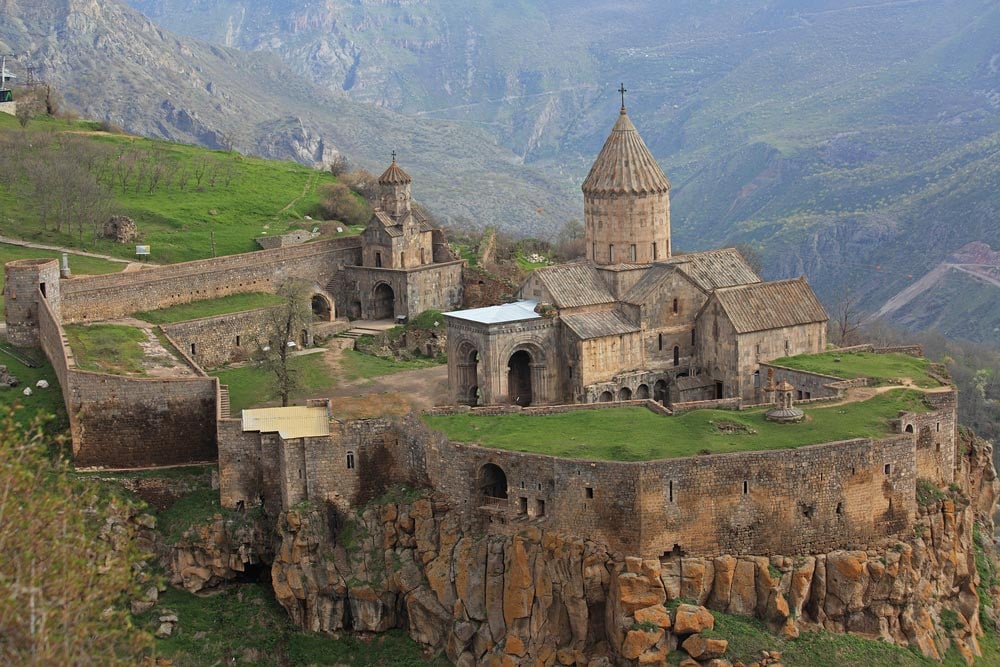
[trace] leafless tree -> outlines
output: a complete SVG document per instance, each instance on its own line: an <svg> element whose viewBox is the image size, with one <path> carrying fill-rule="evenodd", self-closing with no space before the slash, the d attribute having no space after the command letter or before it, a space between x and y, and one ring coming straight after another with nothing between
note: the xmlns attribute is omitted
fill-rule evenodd
<svg viewBox="0 0 1000 667"><path fill-rule="evenodd" d="M858 336L862 319L858 304L859 300L856 294L847 292L838 302L835 308L834 316L830 321L829 325L831 329L830 334L834 342L842 347L846 347L858 344Z"/></svg>
<svg viewBox="0 0 1000 667"><path fill-rule="evenodd" d="M310 285L304 281L291 279L283 283L278 290L278 294L283 298L283 302L269 311L266 343L261 347L264 365L270 372L275 395L280 398L283 407L288 405L290 396L300 385L295 369L290 367L292 353L298 345L298 335L312 319Z"/></svg>

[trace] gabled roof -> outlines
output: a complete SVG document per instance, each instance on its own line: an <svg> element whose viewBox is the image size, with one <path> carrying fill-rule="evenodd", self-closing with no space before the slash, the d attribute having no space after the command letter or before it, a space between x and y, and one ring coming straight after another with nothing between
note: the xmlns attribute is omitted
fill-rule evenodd
<svg viewBox="0 0 1000 667"><path fill-rule="evenodd" d="M604 312L581 313L562 316L561 321L582 340L598 338L606 336L633 333L641 330L638 326L630 322L614 311L602 311Z"/></svg>
<svg viewBox="0 0 1000 667"><path fill-rule="evenodd" d="M542 317L533 309L539 304L535 300L522 300L512 303L443 313L444 316L485 324L496 324L534 319Z"/></svg>
<svg viewBox="0 0 1000 667"><path fill-rule="evenodd" d="M383 209L375 209L372 220L381 226L389 236L394 237L402 236L403 232L402 227L395 222Z"/></svg>
<svg viewBox="0 0 1000 667"><path fill-rule="evenodd" d="M828 315L804 278L759 283L719 289L715 291L714 296L732 323L737 333L748 333L811 323L827 322Z"/></svg>
<svg viewBox="0 0 1000 667"><path fill-rule="evenodd" d="M635 127L622 106L619 117L599 154L591 168L582 186L583 192L594 194L643 194L667 192L670 188L669 182L658 164L649 151Z"/></svg>
<svg viewBox="0 0 1000 667"><path fill-rule="evenodd" d="M543 285L550 294L555 306L559 308L611 303L615 300L593 265L585 262L575 262L566 264L539 268L533 274Z"/></svg>
<svg viewBox="0 0 1000 667"><path fill-rule="evenodd" d="M677 266L685 275L689 276L700 289L707 292L720 288L761 282L761 280L738 251L732 247L708 251L678 255L662 261L661 263Z"/></svg>
<svg viewBox="0 0 1000 667"><path fill-rule="evenodd" d="M622 300L627 303L636 304L646 303L664 279L676 270L675 266L659 263L651 266L628 292L624 296Z"/></svg>

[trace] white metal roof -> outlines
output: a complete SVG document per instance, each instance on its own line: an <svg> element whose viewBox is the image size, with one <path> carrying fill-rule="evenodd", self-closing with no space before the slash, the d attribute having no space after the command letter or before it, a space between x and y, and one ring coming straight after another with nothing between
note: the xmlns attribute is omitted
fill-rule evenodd
<svg viewBox="0 0 1000 667"><path fill-rule="evenodd" d="M444 315L458 319L487 324L495 324L541 318L534 310L539 301L531 300L522 300L516 302L494 306L443 313Z"/></svg>
<svg viewBox="0 0 1000 667"><path fill-rule="evenodd" d="M246 409L242 411L242 431L278 432L281 437L286 440L307 437L316 437L329 435L329 416L326 407L289 406L285 407Z"/></svg>

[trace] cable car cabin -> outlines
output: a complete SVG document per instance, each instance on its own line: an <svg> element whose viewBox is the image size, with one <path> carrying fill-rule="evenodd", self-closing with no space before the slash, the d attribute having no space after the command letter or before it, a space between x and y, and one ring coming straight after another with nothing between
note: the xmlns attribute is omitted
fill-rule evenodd
<svg viewBox="0 0 1000 667"><path fill-rule="evenodd" d="M12 102L13 98L12 91L8 89L2 89L0 92L0 103L8 102Z"/></svg>

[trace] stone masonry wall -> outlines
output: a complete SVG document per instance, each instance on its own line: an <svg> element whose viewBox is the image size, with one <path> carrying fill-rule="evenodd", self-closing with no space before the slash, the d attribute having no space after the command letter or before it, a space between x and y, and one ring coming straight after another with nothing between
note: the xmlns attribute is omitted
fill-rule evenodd
<svg viewBox="0 0 1000 667"><path fill-rule="evenodd" d="M161 326L172 340L201 366L207 368L216 367L235 360L247 358L258 350L269 334L268 317L269 309L260 309L204 318Z"/></svg>
<svg viewBox="0 0 1000 667"><path fill-rule="evenodd" d="M62 281L62 319L67 322L88 321L117 318L139 311L166 307L172 305L233 294L258 291L273 292L288 278L299 278L324 287L342 266L357 264L360 260L360 241L355 236L288 247L195 261L117 274L81 277Z"/></svg>

